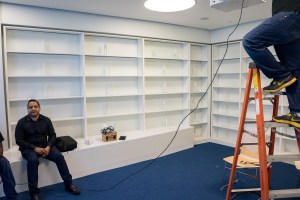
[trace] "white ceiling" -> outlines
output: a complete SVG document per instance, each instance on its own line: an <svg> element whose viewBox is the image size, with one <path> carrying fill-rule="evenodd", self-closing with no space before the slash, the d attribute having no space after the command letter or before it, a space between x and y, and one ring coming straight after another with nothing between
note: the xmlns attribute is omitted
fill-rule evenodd
<svg viewBox="0 0 300 200"><path fill-rule="evenodd" d="M144 0L0 0L0 2L14 3L18 4L42 7L89 13L96 14L143 20L166 23L198 28L209 29L211 30L228 26L235 25L238 21L241 10L237 10L229 12L224 12L211 8L210 7L210 0L196 0L197 2L195 6L189 10L172 13L160 13L147 10L143 5ZM264 19L265 19L271 16L271 0L268 0L267 3L260 4L243 9L242 23Z"/></svg>

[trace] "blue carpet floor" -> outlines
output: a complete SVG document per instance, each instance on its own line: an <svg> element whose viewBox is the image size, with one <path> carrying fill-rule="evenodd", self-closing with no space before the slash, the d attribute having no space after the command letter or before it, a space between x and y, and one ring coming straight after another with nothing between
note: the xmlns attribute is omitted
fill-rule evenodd
<svg viewBox="0 0 300 200"><path fill-rule="evenodd" d="M129 178L111 190L105 192L101 191L113 186L129 175L143 168L149 161L143 162L120 168L91 175L74 180L74 183L81 188L82 192L79 196L71 195L65 192L62 183L41 188L41 196L43 200L76 200L80 199L89 200L182 200L221 200L225 199L226 193L226 189L221 192L220 187L228 182L229 170L224 171L224 165L223 158L233 154L234 149L221 145L212 143L198 144L193 148L186 150L160 158L151 166L139 173ZM299 174L293 165L281 163L275 163L273 166L273 174L271 184L272 189L295 188ZM233 186L236 187L259 187L259 182L255 180L244 177L240 177L241 181ZM258 199L258 196L253 194L243 194L234 199L239 200L243 200ZM24 192L19 195L21 200L29 200L28 192ZM225 182L222 180L225 172ZM4 198L0 198L0 200L4 200Z"/></svg>

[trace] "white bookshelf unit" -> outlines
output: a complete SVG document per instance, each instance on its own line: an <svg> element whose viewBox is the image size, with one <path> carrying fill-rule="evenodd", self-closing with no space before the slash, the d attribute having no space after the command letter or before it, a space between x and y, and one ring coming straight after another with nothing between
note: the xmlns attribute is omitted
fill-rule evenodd
<svg viewBox="0 0 300 200"><path fill-rule="evenodd" d="M232 42L234 43L229 43L226 55L223 61L222 60L225 54L227 46L226 43L224 43L213 45L212 76L215 77L212 87L212 138L217 140L229 142L233 144L235 141L238 129L239 120L240 114L241 78L240 73L241 67L241 49L240 42Z"/></svg>
<svg viewBox="0 0 300 200"><path fill-rule="evenodd" d="M83 73L82 34L74 32L52 31L43 31L36 29L10 28L5 28L4 34L5 66L5 72L8 123L9 135L9 144L12 148L15 145L14 132L16 124L19 119L27 114L26 104L29 99L35 98L41 101L43 113L52 118L55 127L58 134L71 133L75 137L83 137L84 129L84 93L83 82L84 78Z"/></svg>
<svg viewBox="0 0 300 200"><path fill-rule="evenodd" d="M46 29L4 26L4 45L5 79L8 123L9 143L10 148L16 148L14 136L15 128L18 120L27 114L26 104L28 100L33 98L41 101L41 112L52 119L57 135L69 135L84 143L101 143L100 130L107 126L113 126L117 132L122 134L141 136L152 130L164 129L168 131L175 131L183 118L195 107L198 100L203 94L210 81L210 57L211 50L210 45L135 37ZM210 92L209 90L197 110L181 124L181 128L194 127L194 138L198 141L209 138Z"/></svg>
<svg viewBox="0 0 300 200"><path fill-rule="evenodd" d="M187 43L163 41L146 39L144 43L145 87L145 128L165 127L174 126L174 127L178 126L182 119L189 113L189 61L188 57L189 53L189 44ZM189 125L189 118L186 119L182 125L183 127Z"/></svg>
<svg viewBox="0 0 300 200"><path fill-rule="evenodd" d="M99 135L102 127L113 126L118 132L139 131L144 131L143 108L144 103L143 96L143 59L142 61L143 40L138 38L118 37L120 38L110 36L91 34L85 34L84 39L85 71L86 111L86 128L87 137Z"/></svg>
<svg viewBox="0 0 300 200"><path fill-rule="evenodd" d="M210 114L211 90L208 88L211 81L211 60L210 62L211 54L211 46L207 45L191 44L190 47L190 111L192 113L190 117L190 124L194 127L195 137L195 143L197 143L204 139L210 138Z"/></svg>

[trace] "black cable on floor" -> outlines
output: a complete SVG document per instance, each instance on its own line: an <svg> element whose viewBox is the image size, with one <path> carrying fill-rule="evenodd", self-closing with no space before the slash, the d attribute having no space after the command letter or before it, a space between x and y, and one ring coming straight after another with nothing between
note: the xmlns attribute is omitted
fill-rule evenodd
<svg viewBox="0 0 300 200"><path fill-rule="evenodd" d="M162 154L166 152L166 151L173 142L177 135L181 125L185 121L187 117L193 113L198 107L201 101L208 92L218 72L220 67L224 60L227 53L229 44L229 40L230 36L234 33L240 24L241 19L242 17L244 2L244 0L242 2L242 4L239 19L237 24L233 30L228 36L226 42L226 49L223 57L219 64L219 65L209 85L206 90L202 96L199 100L195 108L186 115L179 124L175 133L173 137L169 143L166 147L156 158L152 159L149 163L139 170L129 175L111 187L106 189L92 190L94 189L82 189L80 190L86 191L99 192L103 192L111 190L115 188L123 182L129 178L141 172L153 164Z"/></svg>

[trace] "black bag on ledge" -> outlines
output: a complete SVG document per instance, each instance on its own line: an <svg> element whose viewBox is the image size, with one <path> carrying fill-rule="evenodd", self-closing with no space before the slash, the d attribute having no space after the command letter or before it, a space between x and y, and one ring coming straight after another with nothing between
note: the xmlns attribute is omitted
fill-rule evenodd
<svg viewBox="0 0 300 200"><path fill-rule="evenodd" d="M57 137L55 143L56 148L61 152L64 152L71 151L77 148L77 143L72 137L68 136L59 136L61 137Z"/></svg>

